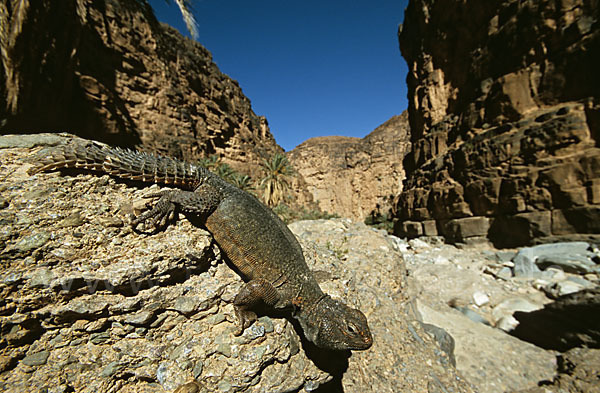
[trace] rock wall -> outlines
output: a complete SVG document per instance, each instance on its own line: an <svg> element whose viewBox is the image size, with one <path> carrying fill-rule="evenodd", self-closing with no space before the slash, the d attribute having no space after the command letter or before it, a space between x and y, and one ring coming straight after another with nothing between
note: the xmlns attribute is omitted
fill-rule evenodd
<svg viewBox="0 0 600 393"><path fill-rule="evenodd" d="M394 116L363 138L333 136L312 138L306 141L287 154L288 158L295 169L306 182L306 187L321 210L341 216L361 220L374 212L387 212L392 203L393 197L401 191L404 174L402 160L409 148L408 137L408 116L406 112L401 115Z"/></svg>
<svg viewBox="0 0 600 393"><path fill-rule="evenodd" d="M600 31L598 27L598 2L591 0L568 0L552 2L535 0L517 1L497 0L491 1L411 0L405 14L405 22L399 31L400 49L408 64L409 114L412 149L404 163L407 174L404 190L398 197L395 232L401 236L442 235L452 241L467 241L487 236L500 246L513 246L557 238L596 237L600 230L600 151L598 147L600 132Z"/></svg>
<svg viewBox="0 0 600 393"><path fill-rule="evenodd" d="M17 133L65 131L111 144L139 148L189 160L216 154L238 169L253 173L261 160L283 150L276 144L265 118L255 114L237 82L222 74L212 60L210 52L199 44L183 37L173 29L157 22L150 8L145 2L108 0L99 1L85 0L58 2L47 0L36 2L0 0L0 12L2 51L0 75L0 133Z"/></svg>

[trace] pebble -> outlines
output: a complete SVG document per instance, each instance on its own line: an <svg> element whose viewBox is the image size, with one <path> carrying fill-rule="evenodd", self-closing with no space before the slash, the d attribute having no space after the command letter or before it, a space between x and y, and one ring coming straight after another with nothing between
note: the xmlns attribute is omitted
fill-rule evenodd
<svg viewBox="0 0 600 393"><path fill-rule="evenodd" d="M36 270L32 275L29 281L29 284L32 288L49 287L52 281L55 277L55 274L50 270L45 268L41 268Z"/></svg>
<svg viewBox="0 0 600 393"><path fill-rule="evenodd" d="M109 377L113 375L119 368L119 362L117 361L112 361L114 362L110 362L107 366L105 366L101 372L101 376L105 377Z"/></svg>
<svg viewBox="0 0 600 393"><path fill-rule="evenodd" d="M23 239L16 244L13 248L15 251L24 252L22 253L33 251L31 250L37 249L41 247L50 240L51 236L48 232L39 232Z"/></svg>
<svg viewBox="0 0 600 393"><path fill-rule="evenodd" d="M505 280L509 280L511 277L512 279L512 269L509 267L507 267L505 266L498 271L496 275L499 278Z"/></svg>
<svg viewBox="0 0 600 393"><path fill-rule="evenodd" d="M154 313L151 311L144 310L131 314L127 314L124 319L123 321L126 323L134 325L145 325L149 323L152 319L154 317Z"/></svg>
<svg viewBox="0 0 600 393"><path fill-rule="evenodd" d="M110 333L106 332L102 332L98 333L94 333L90 334L90 338L89 340L92 344L96 344L96 345L105 343L110 340Z"/></svg>
<svg viewBox="0 0 600 393"><path fill-rule="evenodd" d="M26 356L20 361L24 364L28 366L39 366L45 364L51 352L45 351L35 353Z"/></svg>
<svg viewBox="0 0 600 393"><path fill-rule="evenodd" d="M568 280L548 285L542 288L543 292L549 297L555 299L561 296L577 292L585 288L582 285Z"/></svg>
<svg viewBox="0 0 600 393"><path fill-rule="evenodd" d="M174 309L184 314L190 314L194 313L197 309L199 304L200 304L200 300L195 296L182 296L177 298L174 305Z"/></svg>
<svg viewBox="0 0 600 393"><path fill-rule="evenodd" d="M76 227L80 226L84 224L84 220L81 216L80 211L75 211L68 216L60 222L59 227L64 227L62 228L71 227Z"/></svg>
<svg viewBox="0 0 600 393"><path fill-rule="evenodd" d="M478 306L479 307L489 303L490 300L488 296L484 293L480 291L475 291L472 296L474 301L474 304Z"/></svg>
<svg viewBox="0 0 600 393"><path fill-rule="evenodd" d="M507 315L509 316L504 316L502 317L496 322L495 327L502 330L506 332L510 332L511 331L518 326L519 322L511 315Z"/></svg>
<svg viewBox="0 0 600 393"><path fill-rule="evenodd" d="M194 378L198 378L201 374L203 370L204 364L201 360L197 360L192 370L192 375L193 373Z"/></svg>

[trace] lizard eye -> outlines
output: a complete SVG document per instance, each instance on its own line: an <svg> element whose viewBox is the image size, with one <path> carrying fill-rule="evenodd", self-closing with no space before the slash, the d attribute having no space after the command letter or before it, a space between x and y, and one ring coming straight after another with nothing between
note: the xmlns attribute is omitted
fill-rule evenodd
<svg viewBox="0 0 600 393"><path fill-rule="evenodd" d="M357 335L358 334L358 330L356 326L354 324L350 323L347 326L347 331L351 334L353 335Z"/></svg>

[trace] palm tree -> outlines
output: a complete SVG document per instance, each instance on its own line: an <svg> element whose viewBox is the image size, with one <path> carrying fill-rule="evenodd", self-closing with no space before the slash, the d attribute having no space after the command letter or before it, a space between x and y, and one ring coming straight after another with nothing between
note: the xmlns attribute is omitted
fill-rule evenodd
<svg viewBox="0 0 600 393"><path fill-rule="evenodd" d="M219 157L215 154L213 154L213 155L199 159L198 164L203 167L212 171L216 170L215 169L219 164Z"/></svg>
<svg viewBox="0 0 600 393"><path fill-rule="evenodd" d="M249 176L244 174L237 173L232 177L230 182L237 187L245 191L249 192L254 190L254 186L252 180L253 179Z"/></svg>
<svg viewBox="0 0 600 393"><path fill-rule="evenodd" d="M261 180L260 185L263 190L263 199L266 204L271 207L277 206L282 201L283 201L290 187L289 182L289 177L293 174L293 170L286 156L280 153L277 153L272 156L270 160L263 160L262 167L265 172L265 176Z"/></svg>
<svg viewBox="0 0 600 393"><path fill-rule="evenodd" d="M225 163L219 163L217 167L213 170L214 173L219 176L226 181L230 183L232 183L233 179L237 174L235 170L232 167Z"/></svg>

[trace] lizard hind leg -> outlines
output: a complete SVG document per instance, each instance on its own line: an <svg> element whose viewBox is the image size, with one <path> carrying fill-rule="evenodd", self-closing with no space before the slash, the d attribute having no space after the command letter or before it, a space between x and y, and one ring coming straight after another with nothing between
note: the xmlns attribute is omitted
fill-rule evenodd
<svg viewBox="0 0 600 393"><path fill-rule="evenodd" d="M268 306L272 307L279 301L279 294L273 285L264 279L253 279L244 285L234 299L234 306L238 324L237 329L233 334L237 336L241 335L246 328L250 327L257 317L256 313L250 309L262 302Z"/></svg>

